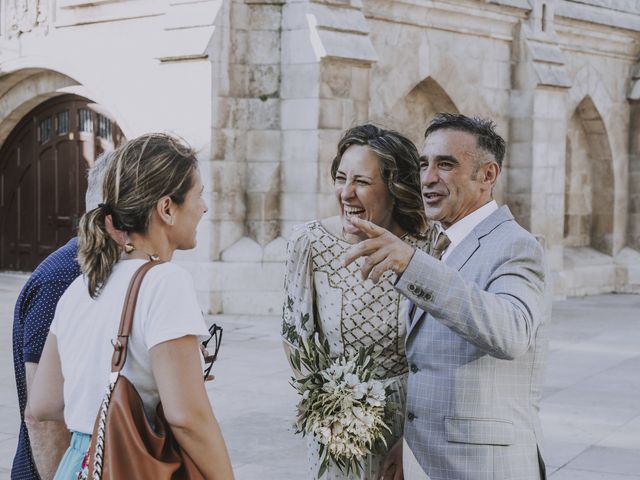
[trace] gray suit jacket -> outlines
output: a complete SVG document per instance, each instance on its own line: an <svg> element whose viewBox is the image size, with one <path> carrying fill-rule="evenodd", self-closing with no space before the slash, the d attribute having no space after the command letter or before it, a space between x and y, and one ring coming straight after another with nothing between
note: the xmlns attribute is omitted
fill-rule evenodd
<svg viewBox="0 0 640 480"><path fill-rule="evenodd" d="M542 436L538 412L548 343L546 328L549 320L551 300L542 247L533 236L517 224L507 207L501 207L478 225L451 253L444 263L418 250L395 287L425 312L409 325L406 343L406 352L410 367L405 428L405 438L421 466L432 480L538 480L544 467L541 452Z"/></svg>

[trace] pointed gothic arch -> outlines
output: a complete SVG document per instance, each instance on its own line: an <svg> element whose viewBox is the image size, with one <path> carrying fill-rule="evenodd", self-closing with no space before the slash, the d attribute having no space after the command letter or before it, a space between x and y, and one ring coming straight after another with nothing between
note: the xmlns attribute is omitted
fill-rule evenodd
<svg viewBox="0 0 640 480"><path fill-rule="evenodd" d="M608 255L613 255L614 199L614 184L613 161L608 135L602 118L591 97L586 95L577 106L568 123L566 147L565 186L564 245L568 247L590 247Z"/></svg>
<svg viewBox="0 0 640 480"><path fill-rule="evenodd" d="M459 113L458 109L448 94L436 80L431 77L427 77L412 88L406 96L398 101L386 115L383 121L385 125L395 129L406 135L419 146L423 140L426 126L436 113L442 112Z"/></svg>

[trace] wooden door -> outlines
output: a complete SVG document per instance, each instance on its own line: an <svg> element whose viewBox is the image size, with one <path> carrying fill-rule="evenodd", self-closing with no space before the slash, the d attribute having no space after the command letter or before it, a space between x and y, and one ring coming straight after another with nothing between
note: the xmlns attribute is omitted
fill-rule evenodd
<svg viewBox="0 0 640 480"><path fill-rule="evenodd" d="M27 114L10 135L0 151L0 269L26 271L33 270L45 257L65 243L76 234L78 220L84 211L84 197L87 183L86 174L88 168L102 151L110 149L121 142L122 135L117 125L105 115L96 111L96 106L86 99L72 95L65 95L45 102Z"/></svg>

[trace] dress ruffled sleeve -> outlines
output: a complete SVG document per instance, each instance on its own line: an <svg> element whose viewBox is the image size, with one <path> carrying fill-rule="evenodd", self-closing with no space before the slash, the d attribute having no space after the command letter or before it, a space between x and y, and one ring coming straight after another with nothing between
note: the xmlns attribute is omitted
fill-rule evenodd
<svg viewBox="0 0 640 480"><path fill-rule="evenodd" d="M315 324L313 302L314 295L313 288L312 257L311 252L312 248L310 234L306 224L295 229L287 247L287 257L285 273L285 299L283 309L282 336L284 341L294 348L299 346L298 336L305 338L310 338L315 330Z"/></svg>

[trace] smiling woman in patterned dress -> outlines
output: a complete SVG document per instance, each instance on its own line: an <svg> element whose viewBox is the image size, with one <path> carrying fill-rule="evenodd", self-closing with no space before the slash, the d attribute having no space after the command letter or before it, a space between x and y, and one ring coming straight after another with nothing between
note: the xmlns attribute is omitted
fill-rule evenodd
<svg viewBox="0 0 640 480"><path fill-rule="evenodd" d="M310 337L317 331L328 341L332 355L349 354L374 343L379 354L378 377L389 381L396 391L391 400L404 407L407 366L404 349L405 325L403 312L407 307L393 287L395 275L385 274L377 284L361 280L359 263L342 268L340 259L351 245L364 239L361 232L351 224L350 219L356 217L368 220L391 231L419 249L428 249L428 227L424 216L419 183L419 154L412 142L398 133L368 124L349 129L341 139L331 169L340 216L308 222L295 230L289 243L285 283L286 297L283 313L283 338L287 352L297 347L297 336ZM377 480L382 472L386 452L368 456L360 476L346 476L334 465L330 465L321 480ZM317 478L319 466L319 443L309 438L309 478ZM402 434L403 414L398 414L392 426L393 436L387 442L391 447ZM401 456L397 450L387 459L391 474L401 472Z"/></svg>

